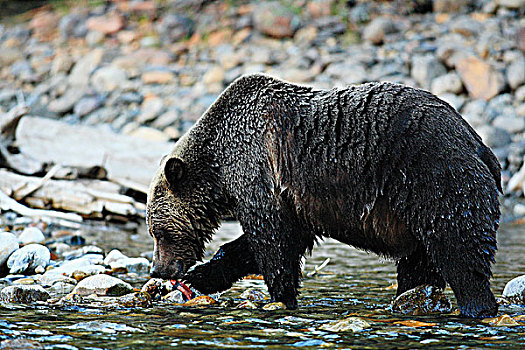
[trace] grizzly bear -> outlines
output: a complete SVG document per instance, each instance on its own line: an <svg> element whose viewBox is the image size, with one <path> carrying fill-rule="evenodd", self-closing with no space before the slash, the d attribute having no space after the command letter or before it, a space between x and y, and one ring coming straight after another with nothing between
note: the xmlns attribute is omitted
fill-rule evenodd
<svg viewBox="0 0 525 350"><path fill-rule="evenodd" d="M302 258L321 237L329 237L357 248L395 259L397 263L398 295L419 285L428 284L444 288L448 282L454 293L461 313L472 318L496 315L498 307L490 288L491 267L497 247L496 236L500 215L498 195L501 168L494 154L455 109L429 92L394 83L370 83L326 90L294 84L261 74L240 77L228 87L190 130L176 144L172 152L163 159L151 184L147 207L148 231L153 236L155 247L151 276L169 279L182 279L204 294L226 290L247 274L262 274L272 299L283 302L288 308L296 308ZM234 216L240 223L244 232L241 237L222 246L209 262L190 268L203 258L204 248L224 216Z"/></svg>

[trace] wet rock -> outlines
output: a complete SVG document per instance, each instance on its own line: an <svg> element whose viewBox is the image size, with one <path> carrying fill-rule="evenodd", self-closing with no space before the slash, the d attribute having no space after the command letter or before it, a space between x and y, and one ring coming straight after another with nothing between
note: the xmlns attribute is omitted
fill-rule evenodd
<svg viewBox="0 0 525 350"><path fill-rule="evenodd" d="M0 51L0 66L5 67L3 66L8 66L19 60L23 59L23 55L22 52L17 49L2 48Z"/></svg>
<svg viewBox="0 0 525 350"><path fill-rule="evenodd" d="M152 278L142 287L141 292L147 292L152 298L157 299L161 297L166 295L171 292L175 289L171 282L156 278Z"/></svg>
<svg viewBox="0 0 525 350"><path fill-rule="evenodd" d="M433 3L433 8L434 12L445 13L452 13L461 12L467 9L471 4L473 0L435 0L431 2Z"/></svg>
<svg viewBox="0 0 525 350"><path fill-rule="evenodd" d="M48 266L50 262L50 252L48 248L39 244L29 244L17 250L11 254L7 261L7 266L11 274L15 274L19 273L24 274L29 274L34 273L35 269L39 266L44 268Z"/></svg>
<svg viewBox="0 0 525 350"><path fill-rule="evenodd" d="M455 72L451 72L437 77L431 82L431 91L433 94L440 95L446 93L450 93L457 94L461 93L463 89L463 85L461 79Z"/></svg>
<svg viewBox="0 0 525 350"><path fill-rule="evenodd" d="M105 272L105 268L100 265L94 265L93 262L94 260L88 257L84 257L62 263L60 266L47 270L43 275L39 277L39 283L45 286L49 286L59 280L63 280L67 276L71 276L75 271L79 271L84 273L87 275L92 275L96 273L96 272L101 273ZM100 257L99 259L101 262L102 260Z"/></svg>
<svg viewBox="0 0 525 350"><path fill-rule="evenodd" d="M509 327L520 326L520 323L519 323L507 314L505 314L495 318L487 318L482 320L481 322L486 323L493 326L498 326Z"/></svg>
<svg viewBox="0 0 525 350"><path fill-rule="evenodd" d="M412 64L411 75L414 80L419 83L420 86L424 88L428 88L433 79L446 74L446 69L436 57L432 55L422 55L412 57Z"/></svg>
<svg viewBox="0 0 525 350"><path fill-rule="evenodd" d="M110 15L105 15L97 17L92 17L87 20L86 25L89 30L96 31L106 35L112 34L117 32L124 27L125 23L123 17L118 14L108 14Z"/></svg>
<svg viewBox="0 0 525 350"><path fill-rule="evenodd" d="M119 260L128 258L127 256L123 254L120 250L116 249L113 249L107 254L103 261L105 265L110 265L110 264Z"/></svg>
<svg viewBox="0 0 525 350"><path fill-rule="evenodd" d="M73 291L74 294L78 294L84 296L94 294L101 296L119 296L127 294L133 292L133 288L130 284L123 281L117 278L102 274L101 274L88 277L79 282Z"/></svg>
<svg viewBox="0 0 525 350"><path fill-rule="evenodd" d="M0 268L6 262L11 254L15 251L19 249L18 238L10 232L0 232Z"/></svg>
<svg viewBox="0 0 525 350"><path fill-rule="evenodd" d="M83 247L70 251L64 253L63 255L66 260L70 260L82 257L82 258L87 259L93 264L98 264L103 262L103 256L102 258L103 251L101 248L93 245L88 245Z"/></svg>
<svg viewBox="0 0 525 350"><path fill-rule="evenodd" d="M162 300L167 302L181 304L185 303L187 300L182 292L178 290L174 290L163 296L162 295Z"/></svg>
<svg viewBox="0 0 525 350"><path fill-rule="evenodd" d="M19 339L10 339L2 340L0 343L0 349L9 349L16 350L21 349L19 350L25 349L23 350L40 349L44 349L44 346L42 344L35 340L25 339L21 338Z"/></svg>
<svg viewBox="0 0 525 350"><path fill-rule="evenodd" d="M151 125L156 128L159 129L163 129L170 126L175 126L179 123L181 116L181 112L177 109L170 109L158 117L153 121Z"/></svg>
<svg viewBox="0 0 525 350"><path fill-rule="evenodd" d="M513 279L506 284L503 291L502 296L509 301L513 303L520 304L525 304L525 275L522 275Z"/></svg>
<svg viewBox="0 0 525 350"><path fill-rule="evenodd" d="M207 306L214 305L218 302L217 301L209 296L205 295L202 295L187 301L187 302L184 303L184 306Z"/></svg>
<svg viewBox="0 0 525 350"><path fill-rule="evenodd" d="M507 80L510 87L514 90L521 86L521 85L525 84L525 58L515 59L507 68L506 73Z"/></svg>
<svg viewBox="0 0 525 350"><path fill-rule="evenodd" d="M142 292L137 292L129 294L123 296L118 298L118 303L123 306L128 307L152 307L152 298L148 293L140 291Z"/></svg>
<svg viewBox="0 0 525 350"><path fill-rule="evenodd" d="M112 270L116 270L123 269L127 272L135 273L140 274L145 274L149 272L150 266L149 261L145 258L130 258L126 257L110 262L109 264Z"/></svg>
<svg viewBox="0 0 525 350"><path fill-rule="evenodd" d="M37 285L15 285L6 287L0 291L0 300L5 302L18 303L30 303L38 301L46 301L50 296L48 292L41 286Z"/></svg>
<svg viewBox="0 0 525 350"><path fill-rule="evenodd" d="M286 305L284 303L280 302L271 302L273 303L269 303L263 306L262 309L267 311L282 310L286 309Z"/></svg>
<svg viewBox="0 0 525 350"><path fill-rule="evenodd" d="M54 283L48 288L47 287L47 291L56 294L64 295L72 292L76 285L72 283L68 283L68 281L61 280Z"/></svg>
<svg viewBox="0 0 525 350"><path fill-rule="evenodd" d="M268 299L268 295L267 295L263 292L257 289L251 288L246 290L241 294L241 298L253 301L261 301L267 299Z"/></svg>
<svg viewBox="0 0 525 350"><path fill-rule="evenodd" d="M236 306L238 307L236 308L243 309L257 309L258 307L250 300L245 300Z"/></svg>
<svg viewBox="0 0 525 350"><path fill-rule="evenodd" d="M327 324L322 325L320 328L327 331L334 332L358 332L370 327L370 324L366 321L358 317L349 317L344 319L336 321L331 322Z"/></svg>
<svg viewBox="0 0 525 350"><path fill-rule="evenodd" d="M94 72L91 78L91 83L97 90L102 91L112 91L122 86L128 79L126 71L123 69L111 65L99 69Z"/></svg>
<svg viewBox="0 0 525 350"><path fill-rule="evenodd" d="M106 272L106 268L104 266L98 265L85 265L87 266L82 266L76 269L68 275L77 281L83 280L85 277L101 274Z"/></svg>
<svg viewBox="0 0 525 350"><path fill-rule="evenodd" d="M86 331L92 333L94 332L99 333L99 332L108 334L112 334L120 332L125 332L129 333L134 332L143 332L141 329L133 327L128 326L124 324L110 322L98 321L89 321L85 322L80 322L70 326L64 327L68 329Z"/></svg>
<svg viewBox="0 0 525 350"><path fill-rule="evenodd" d="M364 28L363 35L363 39L377 45L382 44L387 34L395 33L397 30L395 23L390 18L384 17L378 17L373 20Z"/></svg>
<svg viewBox="0 0 525 350"><path fill-rule="evenodd" d="M255 29L264 34L272 37L279 38L292 37L299 25L299 20L290 9L286 7L282 4L276 1L269 2L261 2L256 5L253 12L253 17Z"/></svg>
<svg viewBox="0 0 525 350"><path fill-rule="evenodd" d="M444 295L442 290L433 286L423 285L407 291L394 299L392 306L392 310L403 314L414 315L423 315L437 313L451 313L451 304L448 298Z"/></svg>
<svg viewBox="0 0 525 350"><path fill-rule="evenodd" d="M75 104L83 97L84 93L83 89L73 88L66 91L64 95L55 100L51 101L48 106L49 111L59 114L67 113L72 110Z"/></svg>
<svg viewBox="0 0 525 350"><path fill-rule="evenodd" d="M510 135L506 130L499 128L487 125L483 125L477 128L476 127L476 132L480 135L482 139L485 144L492 148L496 148L503 147L511 143L511 139Z"/></svg>
<svg viewBox="0 0 525 350"><path fill-rule="evenodd" d="M45 237L41 230L39 228L35 227L26 227L22 232L18 238L20 243L24 245L32 243L42 243L45 241Z"/></svg>
<svg viewBox="0 0 525 350"><path fill-rule="evenodd" d="M500 93L505 88L505 80L503 74L493 68L490 64L472 56L460 59L456 64L456 70L464 83L467 90L472 98L481 98L487 100L489 100Z"/></svg>
<svg viewBox="0 0 525 350"><path fill-rule="evenodd" d="M193 28L194 24L191 19L183 15L170 13L165 16L156 24L156 28L159 33L164 41L171 43L173 43L190 36L193 32Z"/></svg>

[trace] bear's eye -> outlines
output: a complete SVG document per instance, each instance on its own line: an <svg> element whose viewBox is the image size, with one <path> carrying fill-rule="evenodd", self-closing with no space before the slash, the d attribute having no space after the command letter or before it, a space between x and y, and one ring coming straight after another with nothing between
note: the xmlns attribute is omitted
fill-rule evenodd
<svg viewBox="0 0 525 350"><path fill-rule="evenodd" d="M182 160L178 158L171 158L166 161L164 171L166 179L172 188L176 188L182 179L184 175L186 166Z"/></svg>

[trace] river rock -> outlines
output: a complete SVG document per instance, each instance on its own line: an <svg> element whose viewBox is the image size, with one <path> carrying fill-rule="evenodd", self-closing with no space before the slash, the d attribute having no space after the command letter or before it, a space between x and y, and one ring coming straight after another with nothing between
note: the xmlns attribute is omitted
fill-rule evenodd
<svg viewBox="0 0 525 350"><path fill-rule="evenodd" d="M69 84L76 86L84 86L88 84L91 74L96 68L102 59L104 52L102 48L98 48L93 50L89 53L78 60L76 64L74 65L68 78Z"/></svg>
<svg viewBox="0 0 525 350"><path fill-rule="evenodd" d="M118 303L123 306L128 307L136 308L137 307L152 307L152 297L147 292L139 292L131 293L118 298Z"/></svg>
<svg viewBox="0 0 525 350"><path fill-rule="evenodd" d="M331 322L323 325L320 328L327 331L334 332L358 332L370 327L370 324L365 320L358 317L349 317L344 319L336 321Z"/></svg>
<svg viewBox="0 0 525 350"><path fill-rule="evenodd" d="M18 239L16 236L9 232L0 232L0 269L8 259L11 254L19 248Z"/></svg>
<svg viewBox="0 0 525 350"><path fill-rule="evenodd" d="M500 6L505 7L511 9L520 9L525 8L525 0L496 0L496 3Z"/></svg>
<svg viewBox="0 0 525 350"><path fill-rule="evenodd" d="M277 1L271 1L267 2L261 2L256 5L252 13L254 22L255 29L264 34L272 37L279 38L292 37L297 29L299 24L299 20L291 10L279 2Z"/></svg>
<svg viewBox="0 0 525 350"><path fill-rule="evenodd" d="M267 311L282 310L287 309L285 304L281 302L271 302L273 303L269 303L263 306L262 309Z"/></svg>
<svg viewBox="0 0 525 350"><path fill-rule="evenodd" d="M428 285L423 285L407 291L395 298L392 305L392 310L403 314L412 315L424 315L436 313L451 313L451 303L442 290L436 287Z"/></svg>
<svg viewBox="0 0 525 350"><path fill-rule="evenodd" d="M187 300L182 292L178 290L174 290L163 296L162 295L162 300L168 302L172 303L181 304L185 303Z"/></svg>
<svg viewBox="0 0 525 350"><path fill-rule="evenodd" d="M38 301L46 301L50 296L48 292L41 286L37 285L15 285L6 287L0 291L0 300L5 302L18 303L30 303Z"/></svg>
<svg viewBox="0 0 525 350"><path fill-rule="evenodd" d="M525 275L522 275L513 279L506 284L503 291L502 296L509 301L513 303L520 304L525 304Z"/></svg>
<svg viewBox="0 0 525 350"><path fill-rule="evenodd" d="M60 19L59 24L59 30L60 34L63 38L78 37L82 37L86 35L87 29L85 21L86 21L86 14L82 12L72 12L67 14L66 14Z"/></svg>
<svg viewBox="0 0 525 350"><path fill-rule="evenodd" d="M144 72L141 77L142 82L145 84L166 84L170 83L174 81L175 75L170 71L162 70L158 70L160 71L152 71Z"/></svg>
<svg viewBox="0 0 525 350"><path fill-rule="evenodd" d="M97 90L102 91L112 91L122 86L127 80L127 74L125 70L112 65L98 69L94 72L91 78L91 83Z"/></svg>
<svg viewBox="0 0 525 350"><path fill-rule="evenodd" d="M364 28L363 35L363 39L377 45L382 44L387 34L393 33L397 31L397 28L394 22L390 18L386 17L378 17L373 20Z"/></svg>
<svg viewBox="0 0 525 350"><path fill-rule="evenodd" d="M2 340L0 343L0 349L5 349L22 350L20 349L29 350L37 350L44 349L44 346L36 340L32 340L23 338L18 338L20 339L10 339Z"/></svg>
<svg viewBox="0 0 525 350"><path fill-rule="evenodd" d="M156 278L152 278L145 283L140 292L146 292L151 295L151 298L158 299L172 292L175 288L171 282ZM180 291L178 292L182 295L179 297L183 298L182 293Z"/></svg>
<svg viewBox="0 0 525 350"><path fill-rule="evenodd" d="M464 83L467 90L472 98L482 98L486 100L489 100L500 93L505 88L505 80L503 74L493 68L490 64L479 59L473 56L469 56L458 60L456 64L456 70Z"/></svg>
<svg viewBox="0 0 525 350"><path fill-rule="evenodd" d="M119 296L127 294L133 292L133 288L130 284L123 281L117 278L104 274L100 274L88 277L79 282L73 291L74 294L78 294L84 296L94 294L101 296Z"/></svg>
<svg viewBox="0 0 525 350"><path fill-rule="evenodd" d="M87 275L96 274L94 273L97 269L101 273L105 271L105 268L102 266L93 264L93 259L90 259L90 257L84 257L72 260L63 262L60 266L48 270L41 276L39 276L39 283L45 286L49 286L59 280L63 280L66 276L70 276L76 271L84 271Z"/></svg>
<svg viewBox="0 0 525 350"><path fill-rule="evenodd" d="M87 96L89 97L84 97L79 100L75 105L73 109L73 111L76 115L80 116L84 116L92 112L101 106L103 102L102 98L98 96Z"/></svg>
<svg viewBox="0 0 525 350"><path fill-rule="evenodd" d="M26 227L22 232L18 238L20 243L20 244L25 245L31 243L42 243L45 241L45 237L41 230L39 228L35 227Z"/></svg>
<svg viewBox="0 0 525 350"><path fill-rule="evenodd" d="M112 263L122 259L127 259L128 257L121 252L121 251L117 249L113 249L108 253L104 259L103 263L106 265L110 265Z"/></svg>
<svg viewBox="0 0 525 350"><path fill-rule="evenodd" d="M245 300L236 306L236 308L243 309L258 309L257 305L256 305L250 300Z"/></svg>
<svg viewBox="0 0 525 350"><path fill-rule="evenodd" d="M500 115L494 119L493 124L494 126L505 130L510 133L517 133L522 132L525 128L525 119L510 115Z"/></svg>
<svg viewBox="0 0 525 350"><path fill-rule="evenodd" d="M67 280L59 280L52 284L47 290L48 291L55 294L65 295L72 292L76 285L72 283L68 283L71 281Z"/></svg>
<svg viewBox="0 0 525 350"><path fill-rule="evenodd" d="M437 95L441 95L445 93L450 93L457 94L461 93L463 89L463 85L461 79L455 72L451 72L437 77L431 82L431 92Z"/></svg>
<svg viewBox="0 0 525 350"><path fill-rule="evenodd" d="M75 104L82 98L84 94L84 90L81 88L73 88L67 90L63 95L55 100L51 101L48 106L49 111L59 114L67 113L72 110Z"/></svg>
<svg viewBox="0 0 525 350"><path fill-rule="evenodd" d="M194 298L184 303L184 306L207 306L214 305L218 302L217 301L211 297L206 295L202 295Z"/></svg>
<svg viewBox="0 0 525 350"><path fill-rule="evenodd" d="M261 301L269 298L268 297L264 292L254 288L251 288L246 290L240 295L241 298L253 301Z"/></svg>
<svg viewBox="0 0 525 350"><path fill-rule="evenodd" d="M424 88L428 88L433 79L446 74L446 69L442 63L433 55L419 55L412 58L412 63L411 76L420 86Z"/></svg>
<svg viewBox="0 0 525 350"><path fill-rule="evenodd" d="M62 52L56 54L55 58L53 60L51 67L51 74L55 75L58 73L63 72L68 73L71 68L72 67L74 62L72 58L69 54Z"/></svg>
<svg viewBox="0 0 525 350"><path fill-rule="evenodd" d="M510 87L514 90L521 86L521 85L525 84L525 58L520 58L515 60L507 67L506 74L507 80Z"/></svg>
<svg viewBox="0 0 525 350"><path fill-rule="evenodd" d="M163 17L157 22L156 27L164 42L173 43L190 36L193 32L193 28L194 24L191 19L183 15L179 14L169 13Z"/></svg>
<svg viewBox="0 0 525 350"><path fill-rule="evenodd" d="M45 268L50 264L50 252L48 248L40 244L29 244L17 250L11 254L7 261L7 266L11 274L28 274L33 273L38 266Z"/></svg>
<svg viewBox="0 0 525 350"><path fill-rule="evenodd" d="M164 103L162 99L157 97L152 97L144 100L141 106L141 113L137 116L136 121L139 123L145 123L154 119L163 111L164 107Z"/></svg>
<svg viewBox="0 0 525 350"><path fill-rule="evenodd" d="M90 30L96 31L106 35L113 34L117 32L124 27L125 23L123 17L118 14L114 13L113 14L103 15L104 16L93 17L89 18L86 24L87 28Z"/></svg>
<svg viewBox="0 0 525 350"><path fill-rule="evenodd" d="M482 125L476 128L476 132L480 135L482 139L485 144L492 148L496 148L503 147L511 143L511 139L510 135L506 130L488 125Z"/></svg>

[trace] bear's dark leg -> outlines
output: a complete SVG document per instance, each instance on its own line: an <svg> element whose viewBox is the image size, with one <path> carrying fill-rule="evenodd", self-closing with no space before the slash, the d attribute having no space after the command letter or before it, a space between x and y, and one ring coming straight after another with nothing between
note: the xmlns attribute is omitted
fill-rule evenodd
<svg viewBox="0 0 525 350"><path fill-rule="evenodd" d="M205 294L209 294L226 290L230 288L235 282L249 274L258 274L259 270L254 258L248 236L244 234L235 240L221 246L212 259L208 262L197 266L188 272L184 277L185 281L200 292Z"/></svg>
<svg viewBox="0 0 525 350"><path fill-rule="evenodd" d="M251 236L252 247L256 247L254 251L255 259L263 276L271 297L273 301L282 302L290 309L297 308L297 299L301 269L301 260L307 249L312 249L314 242L314 238L298 221L296 212L286 203L275 203L276 197L266 198L266 202L260 201L266 205L262 208L253 208L251 202L245 208L241 208L237 216L245 233ZM266 196L265 192L259 196Z"/></svg>
<svg viewBox="0 0 525 350"><path fill-rule="evenodd" d="M421 247L410 255L399 260L397 268L397 282L398 280L397 296L409 290L421 285L428 284L443 289L447 286L442 276L433 265L428 260L424 248Z"/></svg>

